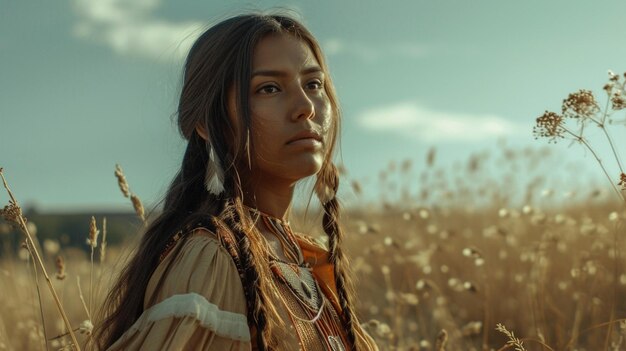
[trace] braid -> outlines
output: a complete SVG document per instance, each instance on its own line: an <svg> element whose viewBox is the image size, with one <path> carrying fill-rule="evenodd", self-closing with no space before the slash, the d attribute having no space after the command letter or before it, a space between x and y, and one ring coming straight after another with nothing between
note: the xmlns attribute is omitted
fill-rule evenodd
<svg viewBox="0 0 626 351"><path fill-rule="evenodd" d="M227 206L224 218L225 222L232 231L235 237L238 246L243 273L242 282L244 286L244 291L247 299L248 315L251 324L256 327L257 339L257 345L259 350L273 350L274 341L271 335L272 328L274 323L268 320L268 309L270 314L276 314L276 311L268 300L268 297L266 292L263 268L263 264L254 252L258 252L258 245L255 244L256 240L251 240L246 234L242 225L240 211L241 207L234 205L230 202Z"/></svg>
<svg viewBox="0 0 626 351"><path fill-rule="evenodd" d="M354 295L352 282L349 276L348 267L348 259L344 255L341 246L343 234L338 222L340 210L340 206L337 199L334 195L329 201L323 204L324 209L323 228L329 239L329 261L334 265L335 281L340 304L342 310L341 312L346 328L347 336L353 350L357 350L356 340L357 330L357 321L352 302L349 298ZM330 177L329 182L332 186L333 193L336 194L339 183L337 169L331 164L331 171L328 173Z"/></svg>

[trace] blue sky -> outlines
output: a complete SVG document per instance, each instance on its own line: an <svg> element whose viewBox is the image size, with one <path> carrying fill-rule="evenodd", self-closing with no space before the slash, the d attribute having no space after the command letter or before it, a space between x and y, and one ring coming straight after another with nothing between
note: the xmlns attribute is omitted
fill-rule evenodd
<svg viewBox="0 0 626 351"><path fill-rule="evenodd" d="M600 94L608 69L626 72L623 18L626 8L625 1L393 1L250 1L80 0L56 1L28 0L0 0L0 164L22 203L35 203L45 209L126 205L113 178L114 165L120 162L134 191L150 204L160 197L179 166L184 145L173 124L184 56L193 40L206 26L243 11L284 7L296 10L324 47L344 112L341 154L350 178L373 182L390 161L409 159L421 165L429 147L436 147L441 163L466 159L471 152L496 149L499 138L514 147L546 144L534 141L531 132L534 119L546 109L559 109L562 98L582 87ZM564 143L553 148L561 158L575 153L585 168L592 163L582 151L571 152ZM625 137L624 128L617 130L616 138ZM596 170L587 173L601 178Z"/></svg>

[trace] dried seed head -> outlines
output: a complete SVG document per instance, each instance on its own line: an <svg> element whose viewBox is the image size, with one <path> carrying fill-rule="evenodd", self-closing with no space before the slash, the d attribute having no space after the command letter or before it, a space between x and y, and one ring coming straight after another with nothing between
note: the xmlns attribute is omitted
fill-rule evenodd
<svg viewBox="0 0 626 351"><path fill-rule="evenodd" d="M480 321L470 321L460 329L463 336L467 337L481 334L482 330L482 322Z"/></svg>
<svg viewBox="0 0 626 351"><path fill-rule="evenodd" d="M565 129L563 125L564 121L563 117L553 112L547 111L544 114L536 119L536 124L533 128L533 133L536 139L540 138L548 138L550 142L556 143L557 139L564 138Z"/></svg>
<svg viewBox="0 0 626 351"><path fill-rule="evenodd" d="M442 328L438 334L435 343L435 350L440 351L445 351L445 348L448 341L448 334L446 330Z"/></svg>
<svg viewBox="0 0 626 351"><path fill-rule="evenodd" d="M65 264L64 260L62 256L57 256L56 259L56 266L57 270L56 277L58 280L62 280L65 279L66 276L65 271Z"/></svg>
<svg viewBox="0 0 626 351"><path fill-rule="evenodd" d="M389 325L385 323L378 323L375 330L377 335L383 338L390 338L394 335L393 334Z"/></svg>
<svg viewBox="0 0 626 351"><path fill-rule="evenodd" d="M134 194L131 194L131 200L136 213L139 218L143 221L145 220L144 213L144 208L138 196Z"/></svg>
<svg viewBox="0 0 626 351"><path fill-rule="evenodd" d="M422 279L419 279L416 284L415 286L417 290L423 290L434 287L433 286L433 285L430 281Z"/></svg>
<svg viewBox="0 0 626 351"><path fill-rule="evenodd" d="M79 331L81 334L90 335L91 335L92 331L94 327L91 321L89 320L85 320L79 324Z"/></svg>
<svg viewBox="0 0 626 351"><path fill-rule="evenodd" d="M22 211L20 207L11 200L9 200L9 204L4 207L4 208L0 210L0 215L7 221L14 224L19 226L20 225L20 221L19 219L22 215Z"/></svg>
<svg viewBox="0 0 626 351"><path fill-rule="evenodd" d="M625 173L621 173L620 176L620 180L618 184L620 187L621 185L621 190L626 190L626 175Z"/></svg>
<svg viewBox="0 0 626 351"><path fill-rule="evenodd" d="M471 292L472 293L476 293L478 292L478 288L471 282L469 281L467 281L463 283L463 288L467 291Z"/></svg>
<svg viewBox="0 0 626 351"><path fill-rule="evenodd" d="M436 154L436 149L433 147L431 147L428 151L427 155L427 159L426 161L428 167L432 167L434 165Z"/></svg>
<svg viewBox="0 0 626 351"><path fill-rule="evenodd" d="M601 110L600 109L592 92L588 90L579 90L578 92L572 93L563 101L562 108L562 115L569 118L583 119L592 117Z"/></svg>
<svg viewBox="0 0 626 351"><path fill-rule="evenodd" d="M124 174L123 171L119 165L120 164L116 164L116 168L115 173L114 173L118 181L118 184L124 196L128 198L130 194L129 186L127 182Z"/></svg>
<svg viewBox="0 0 626 351"><path fill-rule="evenodd" d="M410 293L400 293L399 296L401 301L408 305L414 306L418 305L419 301L419 299L417 295Z"/></svg>
<svg viewBox="0 0 626 351"><path fill-rule="evenodd" d="M353 180L351 184L352 186L352 188L356 195L360 195L362 194L362 190L361 186L359 182L355 180Z"/></svg>
<svg viewBox="0 0 626 351"><path fill-rule="evenodd" d="M479 249L478 249L475 247L466 247L468 248L464 248L462 252L464 256L474 258L474 259L483 258L483 256Z"/></svg>
<svg viewBox="0 0 626 351"><path fill-rule="evenodd" d="M516 351L524 351L526 350L523 345L523 342L515 336L513 332L508 330L507 329L503 324L499 323L498 323L496 327L496 330L506 335L509 339L506 344L512 346L514 346Z"/></svg>
<svg viewBox="0 0 626 351"><path fill-rule="evenodd" d="M500 208L498 212L498 216L501 218L505 218L509 217L509 213L508 209L504 208Z"/></svg>
<svg viewBox="0 0 626 351"><path fill-rule="evenodd" d="M26 243L22 243L20 250L18 252L18 258L21 260L26 261L30 259L31 255L28 247Z"/></svg>
<svg viewBox="0 0 626 351"><path fill-rule="evenodd" d="M47 255L52 256L56 255L60 250L60 246L59 242L55 240L45 239L43 242L43 247L44 251Z"/></svg>
<svg viewBox="0 0 626 351"><path fill-rule="evenodd" d="M612 109L616 111L621 110L626 108L626 99L624 96L623 91L619 90L618 90L612 94L611 99L611 103Z"/></svg>
<svg viewBox="0 0 626 351"><path fill-rule="evenodd" d="M408 173L410 170L412 166L412 161L409 159L407 159L403 161L400 167L401 172L404 173Z"/></svg>
<svg viewBox="0 0 626 351"><path fill-rule="evenodd" d="M388 275L390 274L390 270L389 266L385 265L382 265L381 267L381 271L383 274L384 275Z"/></svg>
<svg viewBox="0 0 626 351"><path fill-rule="evenodd" d="M347 170L344 164L338 164L336 168L340 176L343 176L347 174Z"/></svg>
<svg viewBox="0 0 626 351"><path fill-rule="evenodd" d="M90 224L89 235L87 240L87 244L91 246L92 248L96 248L97 246L97 239L99 234L99 230L97 229L95 217L94 218L92 215Z"/></svg>

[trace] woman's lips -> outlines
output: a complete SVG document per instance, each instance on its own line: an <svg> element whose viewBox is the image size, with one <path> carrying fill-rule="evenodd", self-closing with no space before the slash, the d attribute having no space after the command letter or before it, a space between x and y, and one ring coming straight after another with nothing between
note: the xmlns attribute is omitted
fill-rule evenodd
<svg viewBox="0 0 626 351"><path fill-rule="evenodd" d="M303 138L288 143L288 145L294 146L315 147L320 147L323 145L320 141L313 138Z"/></svg>

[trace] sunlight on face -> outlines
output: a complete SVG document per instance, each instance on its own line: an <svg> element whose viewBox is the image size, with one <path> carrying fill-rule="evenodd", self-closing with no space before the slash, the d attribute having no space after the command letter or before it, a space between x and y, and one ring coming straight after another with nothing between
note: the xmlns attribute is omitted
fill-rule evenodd
<svg viewBox="0 0 626 351"><path fill-rule="evenodd" d="M254 175L272 180L293 182L315 174L320 170L324 159L328 130L331 124L332 108L324 87L325 75L312 51L306 43L288 35L270 35L260 41L255 49L254 54L250 87L251 136L253 148L251 154ZM313 135L300 134L311 130Z"/></svg>

